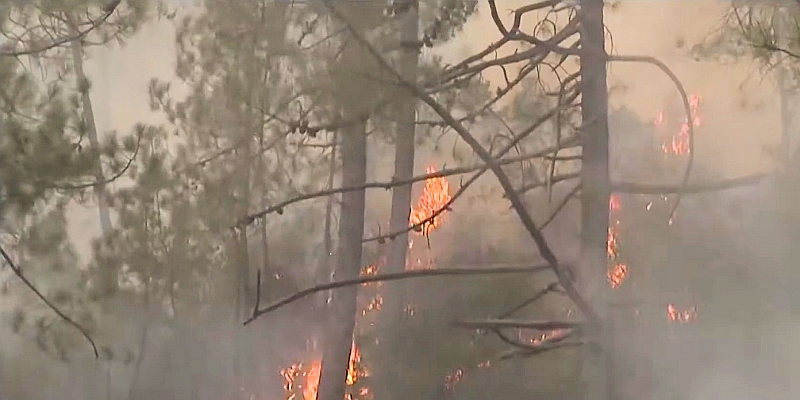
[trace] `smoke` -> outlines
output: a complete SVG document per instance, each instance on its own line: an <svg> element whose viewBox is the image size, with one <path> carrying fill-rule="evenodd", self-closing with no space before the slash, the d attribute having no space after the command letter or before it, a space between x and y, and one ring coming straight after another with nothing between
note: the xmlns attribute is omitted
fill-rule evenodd
<svg viewBox="0 0 800 400"><path fill-rule="evenodd" d="M651 343L646 352L636 346L624 359L646 359L654 371L654 389L686 400L715 400L788 399L800 392L791 378L800 371L793 355L800 349L793 340L800 331L786 295L796 289L782 274L780 253L789 245L774 234L781 221L775 211L773 181L765 180L759 185L684 198L674 227L668 227L664 211L671 204L656 197L646 202L633 195L622 200L637 207L623 223L633 226L620 237L621 251L631 252L631 281L642 271L652 269L654 287L641 291L636 299L648 302L650 332L636 331ZM718 1L687 1L623 2L606 16L615 54L654 55L669 65L691 93L701 94L704 125L697 129L694 178L705 180L735 177L771 170L775 163L762 149L779 141L778 104L769 78L763 79L749 62L726 66L690 59L687 48L701 40L719 21L726 5ZM132 398L174 398L181 389L195 387L201 399L219 398L234 385L226 379L241 330L221 331L189 321L174 323L128 310L119 330L123 348L138 349L146 325L148 343ZM679 101L676 88L657 69L648 65L610 65L611 103L618 118L610 131L615 141L614 176L619 179L638 178L648 182L677 183L683 167L641 176L647 156L631 156L655 138L651 122L658 112ZM430 239L434 257L465 263L491 251L506 258L537 259L531 244L498 192L492 191L493 179L485 178L474 194L457 202L445 225ZM3 330L2 387L22 386L28 393L7 393L12 398L104 398L102 381L110 364L114 394L126 399L135 365L81 359L67 366L54 363L25 341ZM113 115L113 129L126 132L134 122L151 118L145 88L152 76L172 77L174 51L169 23L160 23L133 39L129 45L106 58L109 82L95 79L97 87L113 87L107 101L96 101L98 115ZM269 345L258 349L258 355L271 361L258 375L277 400L281 394L279 369L306 357L306 338L315 318L306 303L266 317L263 323L247 328L266 337ZM275 262L298 265L292 269L292 287L304 287L314 280L314 266L322 256L317 235L304 235L306 230L319 232L320 216L293 205L280 220L270 222L270 229L283 231L282 237L270 237ZM560 258L573 261L578 251L579 206L573 201L545 232ZM462 38L443 49L452 61L497 39L483 2L478 16L468 23ZM79 239L94 236L95 210L77 210L73 215L69 233L87 258L91 247ZM672 301L683 307L698 305L697 324L668 324L665 304ZM380 223L385 228L389 193L370 192L369 231ZM429 164L455 163L448 141L443 144L447 151L419 151L416 164L419 173ZM370 154L370 179L391 177L390 149ZM546 218L554 206L540 190L525 197L538 222ZM557 356L548 357L523 370L540 378L551 364L562 362ZM563 311L564 301L551 300L543 308L555 315ZM570 188L556 184L552 198L563 198ZM661 214L645 212L647 202L657 202ZM505 9L528 2L517 0L500 2ZM486 76L489 81L503 79L491 71ZM668 291L667 287L692 289ZM254 250L253 259L262 255Z"/></svg>

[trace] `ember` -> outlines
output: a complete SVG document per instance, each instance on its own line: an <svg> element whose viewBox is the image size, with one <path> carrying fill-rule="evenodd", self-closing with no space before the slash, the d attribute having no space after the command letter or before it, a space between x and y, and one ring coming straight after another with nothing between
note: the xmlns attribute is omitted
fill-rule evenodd
<svg viewBox="0 0 800 400"><path fill-rule="evenodd" d="M667 312L669 320L673 322L686 323L694 322L698 316L698 312L696 307L692 307L686 310L678 310L674 305L670 303L667 307Z"/></svg>

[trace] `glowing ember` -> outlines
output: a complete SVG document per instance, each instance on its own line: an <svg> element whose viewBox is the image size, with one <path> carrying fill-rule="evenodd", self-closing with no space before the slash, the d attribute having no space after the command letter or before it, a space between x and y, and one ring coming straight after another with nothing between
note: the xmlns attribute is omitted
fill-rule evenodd
<svg viewBox="0 0 800 400"><path fill-rule="evenodd" d="M443 222L443 213L436 215L436 217L430 218L438 211L445 208L451 199L448 181L443 177L436 177L427 179L421 195L416 206L411 211L410 224L415 226L419 224L422 224L419 230L420 234L427 236L434 230L441 226ZM436 172L435 168L429 167L425 170L429 174Z"/></svg>
<svg viewBox="0 0 800 400"><path fill-rule="evenodd" d="M612 226L608 228L607 243L607 254L610 259L616 258L617 254L617 241L615 231Z"/></svg>
<svg viewBox="0 0 800 400"><path fill-rule="evenodd" d="M460 382L464 375L464 370L460 368L445 377L445 388L449 390L453 390L458 383Z"/></svg>
<svg viewBox="0 0 800 400"><path fill-rule="evenodd" d="M678 310L674 305L670 303L667 307L667 312L669 320L673 322L685 323L694 322L698 316L698 312L696 307L692 307L686 310Z"/></svg>
<svg viewBox="0 0 800 400"><path fill-rule="evenodd" d="M621 207L621 203L620 196L617 194L611 194L609 204L609 209L612 211L619 211Z"/></svg>
<svg viewBox="0 0 800 400"><path fill-rule="evenodd" d="M624 263L617 263L612 267L608 269L607 275L608 281L612 289L615 289L620 286L628 275L628 266Z"/></svg>
<svg viewBox="0 0 800 400"><path fill-rule="evenodd" d="M373 311L378 311L382 309L383 299L381 295L377 295L373 298L372 298L366 308L362 310L362 315L366 315L366 313Z"/></svg>
<svg viewBox="0 0 800 400"><path fill-rule="evenodd" d="M445 388L448 390L453 390L458 383L464 378L465 372L463 368L458 368L453 372L445 377ZM491 367L491 360L486 360L476 365L478 369L483 369Z"/></svg>
<svg viewBox="0 0 800 400"><path fill-rule="evenodd" d="M549 341L554 341L562 339L566 337L570 333L571 329L556 329L551 331L543 333L536 337L530 339L530 343L534 345L539 345Z"/></svg>
<svg viewBox="0 0 800 400"><path fill-rule="evenodd" d="M368 312L381 310L383 302L383 298L379 293L375 293L374 296L366 300L366 304L365 308L361 310L361 316L366 315ZM377 264L371 264L364 268L363 268L360 274L362 276L366 276L375 275L378 271L379 268ZM362 286L368 287L371 286L378 288L382 287L382 282L373 282L369 283L362 283ZM380 263L385 262L385 258L381 258Z"/></svg>

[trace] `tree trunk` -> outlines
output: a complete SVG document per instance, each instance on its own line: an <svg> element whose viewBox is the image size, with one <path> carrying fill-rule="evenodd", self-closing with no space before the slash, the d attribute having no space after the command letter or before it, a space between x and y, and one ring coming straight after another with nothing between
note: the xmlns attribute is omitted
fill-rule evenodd
<svg viewBox="0 0 800 400"><path fill-rule="evenodd" d="M349 286L332 292L329 326L323 348L323 359L318 392L318 400L342 400L346 393L346 379L355 323L357 294L358 286ZM337 257L337 263L334 274L336 281L357 278L360 272L362 255L362 241L364 229L365 192L363 189L342 194L342 200L339 225ZM341 131L342 187L363 185L366 181L366 120L362 118L360 122L347 124ZM358 43L351 39L345 46L342 56L342 62L346 65L357 65L363 62L366 56ZM353 121L365 110L352 104L343 104L343 121ZM357 7L346 3L337 7L345 12L347 16L356 15Z"/></svg>
<svg viewBox="0 0 800 400"><path fill-rule="evenodd" d="M402 393L404 383L402 369L410 366L398 358L405 354L389 354L390 349L398 349L392 344L398 339L393 333L403 318L406 293L405 282L398 282L384 287L383 310L381 314L380 345L384 349L383 358L389 362L384 362L381 369L384 373L377 390L381 399L389 399ZM406 180L414 175L415 150L416 106L416 97L407 90L399 88L396 118L394 180ZM400 41L401 49L398 72L409 82L416 82L419 50L419 0L406 0L398 7L401 12ZM389 232L397 232L408 228L410 216L412 196L412 183L401 186L395 186L392 190L391 216ZM389 244L389 252L385 273L397 273L405 271L409 240L407 231L394 238Z"/></svg>
<svg viewBox="0 0 800 400"><path fill-rule="evenodd" d="M581 251L579 270L583 292L599 317L599 325L588 333L588 340L601 347L586 346L582 371L584 398L588 400L605 400L611 398L610 388L608 354L611 333L607 323L607 300L609 288L606 284L606 273L608 266L606 246L609 217L610 186L609 181L608 98L606 71L606 56L604 43L603 0L583 0L581 4L581 39L583 54L581 58L582 115L583 127L583 161L581 171L582 189L581 193L582 211Z"/></svg>
<svg viewBox="0 0 800 400"><path fill-rule="evenodd" d="M798 142L794 129L792 110L795 103L792 88L792 79L786 65L778 65L778 87L780 99L780 113L782 134L780 160L782 172L778 177L776 191L779 217L778 222L782 225L783 231L778 234L777 238L784 237L785 243L781 255L783 259L780 273L785 279L778 278L778 282L795 282L794 277L796 273L793 260L797 259L798 253L794 244L800 240L798 229L800 218L796 205L800 189L797 183L797 179L800 174L800 153L797 148ZM784 6L780 10L775 22L779 48L787 48L791 41L789 37L793 21L789 21L791 14L797 8ZM780 297L775 301L782 306L777 308L791 310L794 315L800 315L800 302L789 286L775 288ZM779 54L782 63L788 63L792 62L785 54Z"/></svg>
<svg viewBox="0 0 800 400"><path fill-rule="evenodd" d="M95 172L96 183L94 187L95 195L97 197L102 237L107 237L112 231L106 186L101 157L99 140L93 108L89 93L89 81L85 73L83 63L83 49L81 41L72 41L70 46L75 71L79 84L82 107L82 119L87 130L87 134L92 150L96 155L96 162L97 166ZM106 296L116 291L118 282L117 271L108 265L100 272L100 292ZM77 32L72 16L68 16L71 30Z"/></svg>
<svg viewBox="0 0 800 400"><path fill-rule="evenodd" d="M330 282L334 270L332 226L333 214L333 207L336 196L332 194L327 197L326 204L324 226L324 253L322 269L317 283ZM332 145L329 166L330 167L327 185L327 189L333 189L335 175L339 136L338 132L334 132L332 136ZM321 310L325 308L331 298L332 291L328 290L319 294L317 307Z"/></svg>
<svg viewBox="0 0 800 400"><path fill-rule="evenodd" d="M355 323L356 309L357 286L351 286L333 291L331 298L331 321L324 347L323 360L318 396L320 400L340 400L344 398L346 388L345 384ZM362 239L364 228L365 191L359 190L342 194L341 214L339 226L339 245L337 251L337 263L334 275L336 280L346 280L358 277L360 270L362 254ZM363 185L366 180L366 148L365 123L359 123L343 130L341 146L342 158L342 183L344 187Z"/></svg>

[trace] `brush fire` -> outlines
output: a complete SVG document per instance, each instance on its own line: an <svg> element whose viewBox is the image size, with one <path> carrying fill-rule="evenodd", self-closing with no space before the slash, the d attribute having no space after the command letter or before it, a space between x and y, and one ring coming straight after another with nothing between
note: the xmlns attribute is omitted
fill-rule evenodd
<svg viewBox="0 0 800 400"><path fill-rule="evenodd" d="M426 238L433 232L442 227L451 199L449 183L445 177L434 177L425 180L421 194L410 214L410 225L418 235ZM299 362L281 370L281 374L284 380L285 400L315 400L321 371L322 361L317 357L309 362ZM622 287L629 275L629 265L622 259L619 248L619 231L623 209L620 195L612 193L609 203L610 218L607 241L607 254L609 261L607 276L608 283L613 290ZM679 131L668 136L661 145L661 149L665 155L685 156L690 153L690 123L695 127L702 125L702 119L697 113L700 102L699 95L693 95L689 98L692 118L683 118ZM360 352L354 340L352 345L350 362L347 377L347 385L351 389L344 400L371 399L371 393L368 386L355 390L356 382L369 374L362 364ZM698 315L696 306L681 310L671 303L667 305L668 321L679 323L689 323L695 321ZM371 312L380 311L383 301L379 292L361 303L367 304L359 311L362 317ZM465 376L465 368L458 368L444 378L444 387L451 391ZM535 336L522 339L532 344L538 344L545 340L559 337L567 334L567 330L558 330L539 334ZM426 263L420 257L407 261L406 269L433 268L431 260ZM362 271L362 275L372 275L378 272L379 264L386 263L383 257L380 262L367 266ZM654 125L658 128L664 128L667 113L662 110L655 116ZM490 367L491 363L487 360L473 367L479 369ZM436 168L430 166L425 169L427 174L436 173ZM375 287L377 293L381 283L362 284ZM413 237L409 242L409 252L415 247ZM651 210L654 203L648 202L646 209ZM414 309L408 304L407 309Z"/></svg>
<svg viewBox="0 0 800 400"><path fill-rule="evenodd" d="M444 224L444 213L451 199L449 183L444 177L433 177L425 180L424 187L415 207L411 211L409 223L411 227L419 225L419 229L413 229L422 236L426 237ZM316 400L322 364L322 360L317 357L308 362L299 362L280 370L284 383L285 400ZM354 340L352 345L346 383L349 389L344 400L370 400L373 396L368 386L357 387L360 379L369 376L369 372L362 363L360 351ZM381 311L383 299L380 293L381 282L363 283L362 287L369 287L375 289L371 296L360 296L359 303L364 305L361 309L359 316L363 317L372 312ZM369 265L362 269L361 275L375 275L386 262L386 257L381 257L378 262ZM421 259L415 259L413 263L407 261L406 269L414 269L424 265L430 268L434 266L432 262L423 263ZM426 173L431 174L436 172L435 167L427 167ZM409 243L409 250L413 249L413 238ZM364 322L359 320L357 325Z"/></svg>

